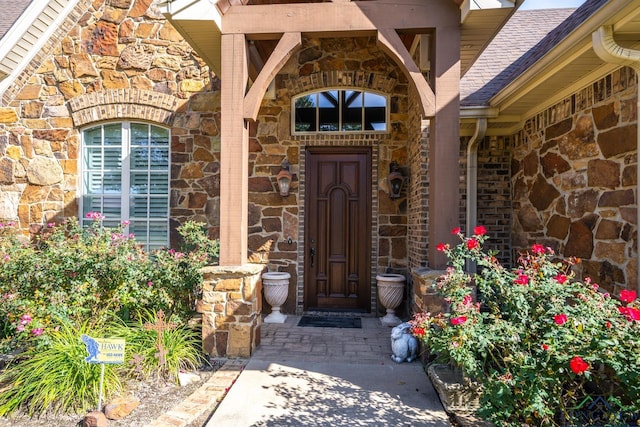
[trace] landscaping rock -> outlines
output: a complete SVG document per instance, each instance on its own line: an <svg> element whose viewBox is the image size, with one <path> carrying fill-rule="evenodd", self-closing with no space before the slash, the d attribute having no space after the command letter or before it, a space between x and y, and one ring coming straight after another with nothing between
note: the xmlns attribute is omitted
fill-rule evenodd
<svg viewBox="0 0 640 427"><path fill-rule="evenodd" d="M83 420L81 424L82 427L106 427L108 422L107 419L103 413L98 411L92 411L87 414Z"/></svg>
<svg viewBox="0 0 640 427"><path fill-rule="evenodd" d="M104 407L104 413L107 419L116 420L123 418L127 416L136 408L140 405L140 401L136 397L132 396L127 396L114 399Z"/></svg>

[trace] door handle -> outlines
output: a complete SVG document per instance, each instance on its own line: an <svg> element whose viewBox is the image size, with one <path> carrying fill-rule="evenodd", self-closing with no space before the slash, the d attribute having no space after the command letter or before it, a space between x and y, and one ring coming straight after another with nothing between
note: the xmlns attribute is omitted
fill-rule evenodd
<svg viewBox="0 0 640 427"><path fill-rule="evenodd" d="M315 247L311 247L310 250L310 265L313 269L314 263L314 259L316 252L316 251Z"/></svg>

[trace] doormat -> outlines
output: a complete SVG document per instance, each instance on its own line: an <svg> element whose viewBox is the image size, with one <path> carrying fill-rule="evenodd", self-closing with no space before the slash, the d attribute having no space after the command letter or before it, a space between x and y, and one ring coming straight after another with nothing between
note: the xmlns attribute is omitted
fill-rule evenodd
<svg viewBox="0 0 640 427"><path fill-rule="evenodd" d="M318 327L341 328L361 328L362 326L360 318L350 317L338 317L302 316L297 326L306 327Z"/></svg>

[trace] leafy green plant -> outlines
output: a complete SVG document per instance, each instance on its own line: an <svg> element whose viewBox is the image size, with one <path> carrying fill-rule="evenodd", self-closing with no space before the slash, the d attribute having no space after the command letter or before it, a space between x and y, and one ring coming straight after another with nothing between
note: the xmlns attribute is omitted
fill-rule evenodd
<svg viewBox="0 0 640 427"><path fill-rule="evenodd" d="M475 228L473 237L464 237L457 228L452 231L461 238L461 243L453 247L441 243L437 248L449 256L451 263L438 285L440 292L451 305L450 312L436 315L417 313L412 320L414 335L420 338L428 349L437 355L437 361L451 363L483 384L480 414L500 426L520 426L524 423L537 426L554 426L569 423L584 425L586 420L574 420L574 408L590 396L600 396L617 405L621 411L611 413L608 422L620 422L621 414L640 412L640 307L634 291L622 291L619 300L604 292L590 279L577 281L571 267L578 259L554 260L553 250L535 243L528 252L521 255L515 269L504 268L493 255L481 249L486 238L484 226ZM463 270L468 259L477 263L478 273L472 275ZM474 287L478 294L477 302L473 295Z"/></svg>
<svg viewBox="0 0 640 427"><path fill-rule="evenodd" d="M202 277L200 270L214 255L218 243L208 240L200 224L187 222L180 228L185 234L185 242L191 242L193 250L188 252L165 249L148 254L141 249L133 236L124 232L124 225L114 228L103 227L101 214L95 212L87 214L93 220L88 227L82 228L74 218L58 225L50 224L31 242L22 239L12 224L0 224L0 319L4 350L46 344L49 332L58 325L54 319L66 319L77 324L90 317L102 323L110 312L116 312L125 319L130 313L145 309L156 311L160 309L171 315L187 318L193 310L194 301L199 297Z"/></svg>
<svg viewBox="0 0 640 427"><path fill-rule="evenodd" d="M56 413L64 413L84 411L97 406L101 371L101 365L86 363L85 358L87 354L86 348L80 337L81 335L100 336L102 332L86 321L77 329L67 322L62 321L56 330L51 331L49 335L50 342L47 347L39 350L32 349L21 355L19 362L10 365L0 373L0 416L7 416L19 411L31 415L49 412ZM107 396L120 391L121 384L114 365L105 365L104 389Z"/></svg>
<svg viewBox="0 0 640 427"><path fill-rule="evenodd" d="M196 253L202 256L205 260L207 264L217 264L219 259L219 239L211 239L207 237L206 228L204 223L189 221L181 225L177 229L183 240L183 252Z"/></svg>
<svg viewBox="0 0 640 427"><path fill-rule="evenodd" d="M204 360L201 348L201 335L198 330L192 328L180 322L176 316L172 316L166 319L161 311L155 312L145 310L138 313L135 320L127 322L121 320L114 323L109 330L111 335L126 339L125 356L125 363L121 368L128 377L148 378L153 376L158 380L169 380L178 383L178 373L182 370L195 370L203 364Z"/></svg>

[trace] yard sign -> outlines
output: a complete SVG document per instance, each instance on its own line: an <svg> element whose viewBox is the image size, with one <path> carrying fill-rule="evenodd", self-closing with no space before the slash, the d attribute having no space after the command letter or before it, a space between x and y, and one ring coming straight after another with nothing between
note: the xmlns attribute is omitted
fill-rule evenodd
<svg viewBox="0 0 640 427"><path fill-rule="evenodd" d="M85 358L85 361L90 363L109 364L117 364L124 363L125 339L113 338L93 338L85 334L80 337L85 344L89 356Z"/></svg>
<svg viewBox="0 0 640 427"><path fill-rule="evenodd" d="M117 364L124 363L125 347L125 339L115 338L93 338L85 334L81 334L81 339L85 345L89 356L84 359L87 363L101 364L101 373L99 389L98 407L98 411L102 411L102 403L103 387L105 368L105 364Z"/></svg>

